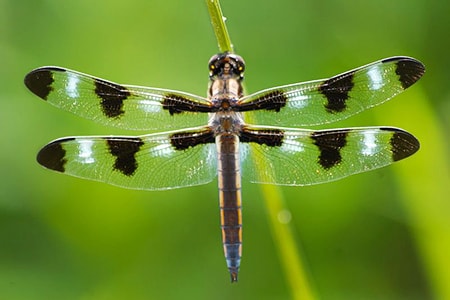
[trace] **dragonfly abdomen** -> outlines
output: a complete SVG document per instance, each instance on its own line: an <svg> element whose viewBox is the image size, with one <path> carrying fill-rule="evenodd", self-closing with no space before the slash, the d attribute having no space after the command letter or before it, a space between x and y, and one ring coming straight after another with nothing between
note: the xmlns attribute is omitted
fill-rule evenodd
<svg viewBox="0 0 450 300"><path fill-rule="evenodd" d="M222 239L225 255L232 282L236 282L239 269L242 250L242 224L241 201L241 176L239 154L239 140L238 136L234 134L225 133L219 134L216 138L216 142L218 154L218 177L219 195L221 219Z"/></svg>

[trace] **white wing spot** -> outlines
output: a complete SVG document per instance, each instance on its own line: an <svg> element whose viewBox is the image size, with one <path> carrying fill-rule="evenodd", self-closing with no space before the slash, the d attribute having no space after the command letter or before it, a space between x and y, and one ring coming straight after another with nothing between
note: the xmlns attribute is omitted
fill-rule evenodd
<svg viewBox="0 0 450 300"><path fill-rule="evenodd" d="M367 73L370 82L370 86L372 90L377 90L383 87L383 80L382 75L380 71L380 68L376 66L375 66L371 68L370 69Z"/></svg>
<svg viewBox="0 0 450 300"><path fill-rule="evenodd" d="M284 141L281 147L282 150L286 152L303 152L304 150L304 144L295 140L291 139L288 139Z"/></svg>
<svg viewBox="0 0 450 300"><path fill-rule="evenodd" d="M149 100L142 100L139 105L142 110L148 113L157 113L161 111L161 105L155 101Z"/></svg>
<svg viewBox="0 0 450 300"><path fill-rule="evenodd" d="M172 154L173 156L174 151L171 147L171 145L167 143L163 143L161 144L156 146L151 149L152 154L153 156L164 157L170 157Z"/></svg>
<svg viewBox="0 0 450 300"><path fill-rule="evenodd" d="M79 96L78 86L79 80L78 76L74 74L70 73L68 73L68 78L66 86L66 92L69 97L74 98L78 98Z"/></svg>
<svg viewBox="0 0 450 300"><path fill-rule="evenodd" d="M81 163L86 164L90 164L95 162L95 157L94 159L93 152L92 148L94 144L95 143L91 140L82 140L84 141L79 141L79 152L78 156Z"/></svg>
<svg viewBox="0 0 450 300"><path fill-rule="evenodd" d="M377 147L375 133L370 131L364 133L363 143L362 154L365 155L370 156L375 154L376 152Z"/></svg>
<svg viewBox="0 0 450 300"><path fill-rule="evenodd" d="M288 106L291 107L300 109L306 107L308 104L308 102L309 96L303 94L299 92L295 92L293 93L289 93L288 96L289 97Z"/></svg>

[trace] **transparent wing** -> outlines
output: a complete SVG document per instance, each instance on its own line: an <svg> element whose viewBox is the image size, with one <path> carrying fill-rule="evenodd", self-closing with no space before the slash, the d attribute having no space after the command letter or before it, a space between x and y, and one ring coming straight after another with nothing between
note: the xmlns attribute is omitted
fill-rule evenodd
<svg viewBox="0 0 450 300"><path fill-rule="evenodd" d="M407 132L400 129L388 127L371 127L314 131L310 130L290 129L271 129L254 127L251 134L260 136L255 142L243 143L241 148L243 159L242 165L243 177L253 182L296 186L317 184L332 181L355 174L383 167L414 154L419 148L419 143L417 139Z"/></svg>
<svg viewBox="0 0 450 300"><path fill-rule="evenodd" d="M240 102L239 109L244 112L244 119L251 124L291 127L329 123L347 118L364 110L380 104L400 93L413 84L424 74L425 68L421 62L409 57L393 57L378 61L333 77L329 79L299 83L267 89L242 98Z"/></svg>
<svg viewBox="0 0 450 300"><path fill-rule="evenodd" d="M126 129L145 130L173 130L181 128L201 126L207 123L208 117L206 113L210 111L210 103L206 98L182 92L154 88L125 85L121 85L78 72L58 67L43 67L31 71L25 78L25 85L36 95L57 107L102 124Z"/></svg>
<svg viewBox="0 0 450 300"><path fill-rule="evenodd" d="M205 126L188 131L178 131L132 137L105 137L93 136L61 138L54 141L42 148L38 154L37 159L40 164L47 168L73 176L104 182L114 185L132 189L155 190L169 189L204 184L214 179L217 173L217 156L214 144L210 143L206 140L198 139L196 145L181 147L182 143L178 140L185 141L200 136L206 131Z"/></svg>

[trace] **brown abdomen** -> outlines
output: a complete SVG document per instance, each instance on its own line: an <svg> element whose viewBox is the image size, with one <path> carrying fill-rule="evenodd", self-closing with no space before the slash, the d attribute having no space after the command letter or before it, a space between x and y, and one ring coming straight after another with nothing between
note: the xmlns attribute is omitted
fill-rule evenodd
<svg viewBox="0 0 450 300"><path fill-rule="evenodd" d="M242 225L241 202L241 177L239 153L239 139L237 135L231 134L221 134L216 137L216 142L218 154L218 175L219 195L221 219L222 237L224 252L231 277L232 282L236 282L239 269L242 250Z"/></svg>

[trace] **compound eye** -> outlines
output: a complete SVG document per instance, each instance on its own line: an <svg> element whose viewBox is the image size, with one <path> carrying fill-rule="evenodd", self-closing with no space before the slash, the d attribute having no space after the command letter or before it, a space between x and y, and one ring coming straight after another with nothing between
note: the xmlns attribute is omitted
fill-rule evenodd
<svg viewBox="0 0 450 300"><path fill-rule="evenodd" d="M216 64L216 63L220 58L220 54L216 54L212 56L209 61L208 64L210 67L211 69L211 66Z"/></svg>
<svg viewBox="0 0 450 300"><path fill-rule="evenodd" d="M236 70L240 72L243 72L245 68L245 63L242 57L238 55L234 54L232 57L232 58L234 61L236 66Z"/></svg>

